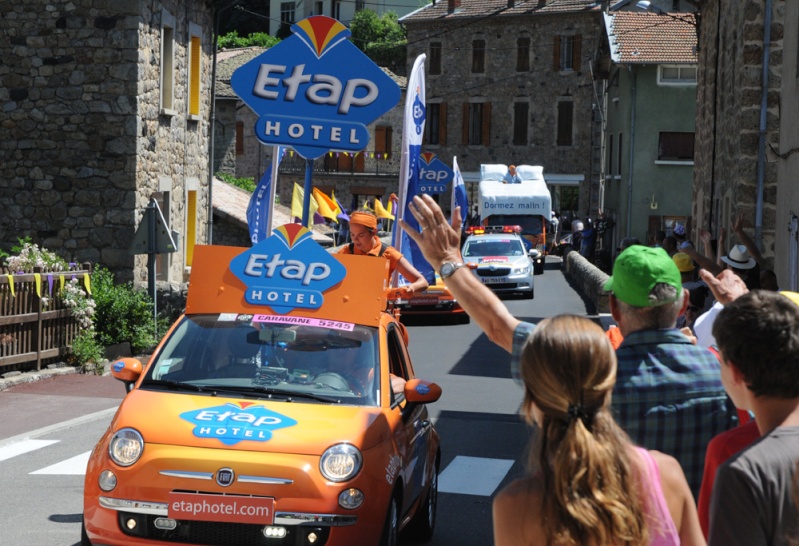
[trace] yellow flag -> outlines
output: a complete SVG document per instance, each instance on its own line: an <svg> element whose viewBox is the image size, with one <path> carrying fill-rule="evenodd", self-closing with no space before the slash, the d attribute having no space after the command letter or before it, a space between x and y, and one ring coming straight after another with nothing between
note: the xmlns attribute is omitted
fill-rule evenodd
<svg viewBox="0 0 799 546"><path fill-rule="evenodd" d="M41 298L41 274L39 273L34 273L34 280L36 291L37 296Z"/></svg>
<svg viewBox="0 0 799 546"><path fill-rule="evenodd" d="M14 279L12 274L7 274L8 282L10 291L12 295L12 297L15 297L15 288Z"/></svg>
<svg viewBox="0 0 799 546"><path fill-rule="evenodd" d="M292 199L291 212L292 217L299 218L301 222L303 214L304 189L299 184L295 183L294 186ZM313 223L313 216L317 211L318 205L312 194L310 202L310 209L308 217L308 224L304 226L311 230Z"/></svg>
<svg viewBox="0 0 799 546"><path fill-rule="evenodd" d="M88 294L91 295L91 287L89 274L84 274L84 285Z"/></svg>
<svg viewBox="0 0 799 546"><path fill-rule="evenodd" d="M332 199L326 195L320 190L314 187L313 190L313 196L317 203L318 207L318 213L322 216L338 224L338 220L336 217L336 206Z"/></svg>
<svg viewBox="0 0 799 546"><path fill-rule="evenodd" d="M375 213L378 218L382 218L386 219L395 220L395 217L386 210L382 204L381 200L376 197L374 201Z"/></svg>

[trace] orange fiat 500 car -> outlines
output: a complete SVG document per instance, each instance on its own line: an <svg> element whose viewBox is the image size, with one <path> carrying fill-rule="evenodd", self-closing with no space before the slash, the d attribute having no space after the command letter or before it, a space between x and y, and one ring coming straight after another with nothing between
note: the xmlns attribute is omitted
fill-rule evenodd
<svg viewBox="0 0 799 546"><path fill-rule="evenodd" d="M145 367L135 358L114 362L112 373L130 389L89 459L85 482L82 544L109 545L157 544L306 545L393 545L400 532L429 540L435 524L440 446L425 405L438 400L440 387L416 378L407 349L407 331L392 313L386 312L386 261L370 257L330 255L310 238L310 231L289 224L250 249L210 246L196 247L185 314L172 326Z"/></svg>

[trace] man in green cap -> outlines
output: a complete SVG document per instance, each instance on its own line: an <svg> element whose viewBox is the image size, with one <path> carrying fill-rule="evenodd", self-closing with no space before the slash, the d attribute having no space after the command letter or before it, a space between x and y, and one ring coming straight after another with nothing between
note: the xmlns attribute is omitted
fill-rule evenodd
<svg viewBox="0 0 799 546"><path fill-rule="evenodd" d="M612 406L618 422L638 445L672 455L680 462L695 496L700 489L706 445L717 434L738 424L736 412L722 385L718 360L710 351L694 344L675 327L677 317L684 312L688 304L687 292L683 289L679 269L668 253L661 248L633 245L619 255L614 264L612 274L603 288L610 292L610 308L624 338L617 350L618 365L617 380L612 397Z"/></svg>

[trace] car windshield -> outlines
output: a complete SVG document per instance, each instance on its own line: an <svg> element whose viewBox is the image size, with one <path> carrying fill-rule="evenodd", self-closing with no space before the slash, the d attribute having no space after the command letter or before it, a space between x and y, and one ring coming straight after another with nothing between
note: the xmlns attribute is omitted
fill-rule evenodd
<svg viewBox="0 0 799 546"><path fill-rule="evenodd" d="M492 215L489 221L490 225L512 226L517 225L521 227L523 235L537 235L542 233L542 216L538 215Z"/></svg>
<svg viewBox="0 0 799 546"><path fill-rule="evenodd" d="M147 372L141 388L184 388L188 392L220 391L217 394L277 398L284 397L293 401L326 401L345 404L377 405L379 379L378 334L376 328L310 318L251 315L222 314L185 316L176 326Z"/></svg>
<svg viewBox="0 0 799 546"><path fill-rule="evenodd" d="M523 246L519 239L494 239L476 238L466 243L463 253L464 257L476 257L499 256L511 257L512 256L521 256L525 254Z"/></svg>

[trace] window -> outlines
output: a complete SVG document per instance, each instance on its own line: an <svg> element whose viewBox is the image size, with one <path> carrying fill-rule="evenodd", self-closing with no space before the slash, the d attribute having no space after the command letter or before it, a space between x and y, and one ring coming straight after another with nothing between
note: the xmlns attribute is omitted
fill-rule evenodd
<svg viewBox="0 0 799 546"><path fill-rule="evenodd" d="M188 53L189 59L189 85L188 108L188 114L190 119L199 119L200 113L201 89L201 71L202 45L201 30L198 25L191 23L190 28L189 49Z"/></svg>
<svg viewBox="0 0 799 546"><path fill-rule="evenodd" d="M478 39L472 41L472 73L485 73L485 39Z"/></svg>
<svg viewBox="0 0 799 546"><path fill-rule="evenodd" d="M161 50L161 68L160 79L161 113L172 114L174 109L174 74L175 70L174 59L175 18L165 11L162 14Z"/></svg>
<svg viewBox="0 0 799 546"><path fill-rule="evenodd" d="M556 142L558 146L571 146L573 143L573 102L569 100L558 102L557 111L558 118L557 123L557 133Z"/></svg>
<svg viewBox="0 0 799 546"><path fill-rule="evenodd" d="M429 103L426 105L425 142L429 145L446 145L446 127L447 107L446 103Z"/></svg>
<svg viewBox="0 0 799 546"><path fill-rule="evenodd" d="M186 226L185 241L184 245L185 249L185 266L191 267L193 260L193 253L196 241L197 221L197 190L187 191L186 210Z"/></svg>
<svg viewBox="0 0 799 546"><path fill-rule="evenodd" d="M280 5L280 17L281 23L290 25L295 22L295 2L282 2Z"/></svg>
<svg viewBox="0 0 799 546"><path fill-rule="evenodd" d="M441 75L441 60L442 46L441 42L432 42L430 45L430 54L429 75Z"/></svg>
<svg viewBox="0 0 799 546"><path fill-rule="evenodd" d="M620 177L622 173L622 162L623 148L622 144L623 142L622 133L620 132L618 136L618 150L617 154L618 158L617 169L616 174Z"/></svg>
<svg viewBox="0 0 799 546"><path fill-rule="evenodd" d="M684 132L660 132L659 136L658 155L658 160L663 161L693 161L694 155L694 133Z"/></svg>
<svg viewBox="0 0 799 546"><path fill-rule="evenodd" d="M660 65L658 68L658 85L679 85L688 86L697 84L697 69L696 65Z"/></svg>
<svg viewBox="0 0 799 546"><path fill-rule="evenodd" d="M481 145L488 146L490 142L490 134L491 104L483 102L475 102L471 103L464 103L463 108L463 124L462 143L465 145Z"/></svg>
<svg viewBox="0 0 799 546"><path fill-rule="evenodd" d="M528 143L528 129L529 107L529 103L525 102L514 102L514 109L513 132L513 145L522 146L526 146Z"/></svg>
<svg viewBox="0 0 799 546"><path fill-rule="evenodd" d="M332 4L332 17L337 20L341 20L341 2L337 0L334 0Z"/></svg>
<svg viewBox="0 0 799 546"><path fill-rule="evenodd" d="M319 1L318 0L315 4L314 15L324 15L323 10L323 2Z"/></svg>
<svg viewBox="0 0 799 546"><path fill-rule="evenodd" d="M615 157L613 151L614 153L614 135L610 133L608 143L608 149L607 164L606 168L607 170L606 174L608 178L612 178L614 171L614 161Z"/></svg>
<svg viewBox="0 0 799 546"><path fill-rule="evenodd" d="M170 191L160 191L151 196L157 203L168 229L171 229L170 216ZM169 281L169 259L171 254L167 253L155 254L155 260L156 280L161 281Z"/></svg>
<svg viewBox="0 0 799 546"><path fill-rule="evenodd" d="M380 159L387 159L391 157L392 149L392 133L393 131L391 126L375 126L375 133L374 150Z"/></svg>
<svg viewBox="0 0 799 546"><path fill-rule="evenodd" d="M517 49L516 72L525 72L530 70L530 44L531 42L529 37L521 37L517 39Z"/></svg>
<svg viewBox="0 0 799 546"><path fill-rule="evenodd" d="M355 10L356 12L361 11L365 8L365 0L356 0L355 5Z"/></svg>
<svg viewBox="0 0 799 546"><path fill-rule="evenodd" d="M572 71L579 70L581 65L581 35L563 35L561 36L556 36L554 40L554 45L553 70L558 71Z"/></svg>
<svg viewBox="0 0 799 546"><path fill-rule="evenodd" d="M235 144L235 152L236 156L244 154L244 123L240 121L236 123Z"/></svg>

